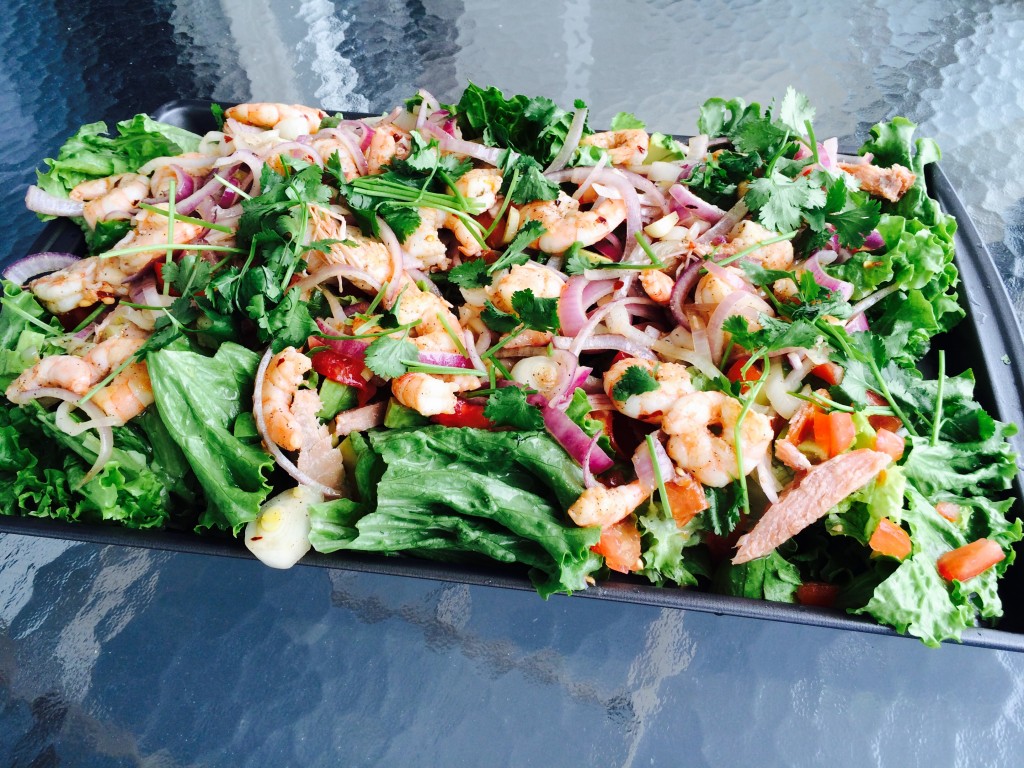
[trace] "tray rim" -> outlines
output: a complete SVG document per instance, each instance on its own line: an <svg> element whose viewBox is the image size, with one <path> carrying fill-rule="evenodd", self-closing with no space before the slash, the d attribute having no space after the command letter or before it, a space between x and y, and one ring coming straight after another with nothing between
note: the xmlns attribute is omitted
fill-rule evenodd
<svg viewBox="0 0 1024 768"><path fill-rule="evenodd" d="M944 209L957 219L956 263L965 295L968 283L976 286L964 304L968 315L961 324L981 338L981 328L991 317L998 331L979 344L985 378L976 377L990 386L996 418L1024 426L1024 406L1019 397L1006 397L1006 393L1024 392L1024 335L999 271L950 180L936 163L926 167L927 184ZM780 622L918 640L868 618L828 609L724 595L681 588L659 587L633 579L613 576L610 580L577 592L572 596ZM170 530L130 530L111 524L74 523L46 518L0 515L0 538L8 534L49 538L101 545L125 546L181 553L257 560L232 537ZM535 591L521 569L459 565L399 556L347 553L322 554L311 550L298 565L524 591ZM987 627L965 629L959 642L948 639L945 643L1024 653L1024 629L1019 633ZM180 125L209 110L210 100L176 99L163 103L150 114L154 119ZM33 243L33 250L49 250L62 239L81 238L78 227L64 219L47 223ZM1013 491L1018 510L1024 501L1024 469L1020 467ZM1011 440L1019 455L1024 455L1024 433ZM354 117L374 114L350 112Z"/></svg>

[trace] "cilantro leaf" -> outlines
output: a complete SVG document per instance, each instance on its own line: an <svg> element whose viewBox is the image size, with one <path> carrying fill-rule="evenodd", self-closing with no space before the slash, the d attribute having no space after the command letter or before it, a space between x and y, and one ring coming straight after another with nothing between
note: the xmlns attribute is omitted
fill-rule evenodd
<svg viewBox="0 0 1024 768"><path fill-rule="evenodd" d="M388 336L382 336L371 343L366 350L365 361L368 368L376 374L386 379L396 378L406 373L407 367L403 360L418 360L418 349L416 345L407 339L395 339Z"/></svg>
<svg viewBox="0 0 1024 768"><path fill-rule="evenodd" d="M642 130L646 128L646 124L631 113L627 112L618 112L612 119L610 125L610 130L615 131L633 129L638 129Z"/></svg>
<svg viewBox="0 0 1024 768"><path fill-rule="evenodd" d="M813 121L815 114L815 110L806 96L795 91L793 87L789 86L780 106L778 120L782 125L799 135L803 135L805 128L805 122Z"/></svg>
<svg viewBox="0 0 1024 768"><path fill-rule="evenodd" d="M744 199L751 210L756 212L762 224L767 228L774 231L788 232L798 228L801 224L803 210L822 207L826 201L826 196L823 190L807 177L800 176L795 179L790 179L775 169L770 176L759 178L751 182Z"/></svg>
<svg viewBox="0 0 1024 768"><path fill-rule="evenodd" d="M508 333L518 327L519 323L517 319L514 315L504 312L496 307L489 300L485 302L485 306L481 313L481 318L485 325L492 330L498 333Z"/></svg>
<svg viewBox="0 0 1024 768"><path fill-rule="evenodd" d="M296 289L291 289L276 307L269 309L262 294L255 296L246 307L247 312L257 324L261 341L271 341L275 353L289 346L298 347L304 344L309 336L318 334L318 328L309 311L308 303L300 300L300 292Z"/></svg>
<svg viewBox="0 0 1024 768"><path fill-rule="evenodd" d="M531 259L522 251L547 231L539 221L531 220L524 225L508 245L503 255L492 264L487 271L489 275L519 264L523 264Z"/></svg>
<svg viewBox="0 0 1024 768"><path fill-rule="evenodd" d="M565 260L563 269L567 275L573 275L582 274L584 271L595 268L598 262L594 260L587 254L583 252L582 243L576 240L566 251L564 255Z"/></svg>
<svg viewBox="0 0 1024 768"><path fill-rule="evenodd" d="M613 388L612 395L618 401L624 401L632 396L658 390L661 386L647 369L639 365L633 365L628 367Z"/></svg>
<svg viewBox="0 0 1024 768"><path fill-rule="evenodd" d="M705 520L709 522L712 531L719 536L728 536L737 526L741 517L743 493L739 491L737 481L721 488L706 487L705 490L708 507L704 512Z"/></svg>
<svg viewBox="0 0 1024 768"><path fill-rule="evenodd" d="M482 258L471 261L467 261L452 269L448 273L448 278L451 283L467 289L476 289L490 285L491 279L488 273L488 265Z"/></svg>
<svg viewBox="0 0 1024 768"><path fill-rule="evenodd" d="M559 329L558 306L558 297L550 298L536 297L532 289L527 288L513 293L511 300L512 307L522 322L527 328L542 332L555 332Z"/></svg>
<svg viewBox="0 0 1024 768"><path fill-rule="evenodd" d="M798 320L790 322L760 314L757 322L762 326L760 330L749 330L747 319L738 315L732 315L723 322L723 330L731 334L734 343L759 356L763 356L773 351L789 347L809 348L815 346L823 334L813 323L806 320Z"/></svg>
<svg viewBox="0 0 1024 768"><path fill-rule="evenodd" d="M484 411L484 415L498 426L507 426L520 430L539 430L544 428L544 422L540 410L527 402L527 394L521 389L514 386L509 386L500 389L489 396Z"/></svg>
<svg viewBox="0 0 1024 768"><path fill-rule="evenodd" d="M558 198L559 186L545 177L541 165L529 155L514 155L510 150L501 154L499 161L503 179L500 194L508 197L512 203L520 205L539 200L549 201Z"/></svg>

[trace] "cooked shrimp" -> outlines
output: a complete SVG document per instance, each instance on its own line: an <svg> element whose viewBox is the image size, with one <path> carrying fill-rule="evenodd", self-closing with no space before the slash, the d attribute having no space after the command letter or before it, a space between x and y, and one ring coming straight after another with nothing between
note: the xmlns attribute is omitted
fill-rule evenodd
<svg viewBox="0 0 1024 768"><path fill-rule="evenodd" d="M661 422L663 417L680 398L694 392L689 373L684 365L673 363L656 363L642 358L625 358L613 364L604 375L604 388L614 407L620 412L632 418L656 424ZM614 394L615 388L627 371L635 366L652 375L659 387L652 391L631 395L624 400L617 399Z"/></svg>
<svg viewBox="0 0 1024 768"><path fill-rule="evenodd" d="M327 113L321 110L299 105L288 105L280 103L246 103L229 108L224 112L225 117L233 119L243 124L268 129L274 128L286 121L295 121L295 126L300 131L289 137L305 134L312 134L316 132Z"/></svg>
<svg viewBox="0 0 1024 768"><path fill-rule="evenodd" d="M613 131L592 134L581 139L580 144L598 147L607 150L610 162L615 165L638 165L642 163L647 154L649 146L649 136L646 131L639 129L627 129L623 130Z"/></svg>
<svg viewBox="0 0 1024 768"><path fill-rule="evenodd" d="M108 386L98 391L91 400L108 416L116 416L122 423L126 423L140 414L155 401L147 368L145 362L136 362L129 365L114 378Z"/></svg>
<svg viewBox="0 0 1024 768"><path fill-rule="evenodd" d="M916 175L909 169L899 164L895 164L888 168L883 168L867 163L850 164L846 163L839 163L839 168L854 177L860 182L861 189L872 195L881 197L891 202L898 202L913 185L916 180Z"/></svg>
<svg viewBox="0 0 1024 768"><path fill-rule="evenodd" d="M416 411L422 415L427 416L442 414L454 414L457 402L452 386L438 377L420 373L407 373L392 381L392 391L395 398L403 405Z"/></svg>
<svg viewBox="0 0 1024 768"><path fill-rule="evenodd" d="M716 274L709 272L700 279L695 289L694 300L696 304L718 305L730 294L741 289ZM740 268L727 265L724 270L729 273L736 276L737 280L742 280L744 274Z"/></svg>
<svg viewBox="0 0 1024 768"><path fill-rule="evenodd" d="M506 312L513 312L512 297L516 292L531 289L537 298L558 298L561 294L564 284L556 271L535 262L528 263L513 266L509 272L496 280L487 289L488 295L495 306Z"/></svg>
<svg viewBox="0 0 1024 768"><path fill-rule="evenodd" d="M667 451L679 469L690 472L707 487L722 487L741 476L736 457L735 430L738 418L743 407L739 400L715 391L692 393L679 399L663 418L662 428L669 436ZM740 427L742 454L742 476L748 475L760 463L767 453L774 435L769 418L756 411L748 410Z"/></svg>
<svg viewBox="0 0 1024 768"><path fill-rule="evenodd" d="M598 526L606 528L617 523L629 515L650 496L651 490L643 488L639 480L631 483L610 488L600 485L596 485L585 490L568 511L569 517L580 527Z"/></svg>
<svg viewBox="0 0 1024 768"><path fill-rule="evenodd" d="M95 228L98 223L116 215L127 219L137 208L138 203L149 195L149 181L146 177L136 174L120 174L115 176L84 182L76 186L69 194L74 199L85 201L83 208L83 217L91 228Z"/></svg>
<svg viewBox="0 0 1024 768"><path fill-rule="evenodd" d="M413 232L409 234L402 246L404 252L415 259L419 268L432 271L447 270L450 265L450 261L447 257L447 245L439 238L439 228L447 219L445 212L430 208L419 208L420 223Z"/></svg>
<svg viewBox="0 0 1024 768"><path fill-rule="evenodd" d="M288 347L273 357L268 366L260 395L260 402L269 437L284 450L297 451L302 448L302 434L292 409L293 400L305 375L312 367L311 360L293 347Z"/></svg>
<svg viewBox="0 0 1024 768"><path fill-rule="evenodd" d="M419 320L419 324L410 331L412 338L428 336L437 341L436 351L456 352L457 347L445 327L445 322L455 334L461 334L462 329L458 319L451 310L450 305L443 299L427 291L423 291L411 284L401 292L397 313L399 324L404 325Z"/></svg>
<svg viewBox="0 0 1024 768"><path fill-rule="evenodd" d="M328 266L342 264L364 270L381 285L392 278L393 267L390 253L387 247L379 240L366 236L355 226L346 226L319 208L311 207L312 214L310 219L316 239L335 239L344 241L332 244L327 251L308 251L306 257L309 272L316 272ZM363 290L371 293L377 291L372 285L364 285L359 279L352 281Z"/></svg>
<svg viewBox="0 0 1024 768"><path fill-rule="evenodd" d="M553 333L527 329L520 332L510 341L503 345L502 350L513 350L531 347L545 347L553 340ZM504 334L502 338L507 337Z"/></svg>
<svg viewBox="0 0 1024 768"><path fill-rule="evenodd" d="M500 171L493 169L474 169L467 172L456 181L454 186L456 191L469 201L475 204L480 212L488 210L496 205L503 179Z"/></svg>
<svg viewBox="0 0 1024 768"><path fill-rule="evenodd" d="M675 283L671 276L663 272L655 270L645 270L640 273L640 281L645 292L656 303L664 305L668 304L674 287Z"/></svg>
<svg viewBox="0 0 1024 768"><path fill-rule="evenodd" d="M334 154L338 155L341 169L346 181L351 181L360 175L358 167L352 155L352 151L348 144L335 136L329 135L314 139L311 143L312 148L322 157L325 163Z"/></svg>
<svg viewBox="0 0 1024 768"><path fill-rule="evenodd" d="M155 169L149 179L150 194L155 197L168 197L170 181L176 178L173 162ZM178 158L199 161L199 163L189 163L188 172L193 175L203 175L208 173L213 169L215 158L197 152L188 153L175 157L176 161ZM177 192L177 199L182 199L179 188Z"/></svg>
<svg viewBox="0 0 1024 768"><path fill-rule="evenodd" d="M377 127L366 151L366 157L369 174L377 174L381 172L382 168L396 158L403 159L407 157L411 150L411 140L410 135L393 125L388 125Z"/></svg>
<svg viewBox="0 0 1024 768"><path fill-rule="evenodd" d="M564 253L575 241L580 241L584 246L591 245L603 239L625 220L626 208L623 200L607 198L596 207L585 211L581 210L579 202L561 191L555 201L536 201L523 206L520 210L521 224L525 225L527 221L539 221L547 231L530 246L552 254Z"/></svg>
<svg viewBox="0 0 1024 768"><path fill-rule="evenodd" d="M745 220L734 226L729 235L729 241L719 249L718 253L723 256L735 254L765 240L778 236L778 234L751 220ZM761 264L764 268L774 270L789 270L794 261L794 252L792 242L787 240L760 247L748 254L748 258Z"/></svg>

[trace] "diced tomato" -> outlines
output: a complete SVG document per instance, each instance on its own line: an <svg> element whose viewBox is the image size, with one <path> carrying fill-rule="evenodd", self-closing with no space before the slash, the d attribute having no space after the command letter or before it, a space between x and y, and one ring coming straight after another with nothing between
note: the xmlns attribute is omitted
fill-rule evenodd
<svg viewBox="0 0 1024 768"><path fill-rule="evenodd" d="M905 447L905 440L902 436L898 435L887 429L879 429L876 434L874 449L880 452L885 453L891 456L894 462L899 460L903 455Z"/></svg>
<svg viewBox="0 0 1024 768"><path fill-rule="evenodd" d="M946 553L939 557L937 561L937 566L939 574L948 581L956 580L963 582L975 577L991 567L1005 559L1005 554L1001 546L996 542L986 538L982 538Z"/></svg>
<svg viewBox="0 0 1024 768"><path fill-rule="evenodd" d="M879 522L869 541L869 545L875 554L887 556L902 560L909 556L912 550L912 544L909 534L901 527L897 525L887 518L883 517Z"/></svg>
<svg viewBox="0 0 1024 768"><path fill-rule="evenodd" d="M703 486L688 473L680 473L676 480L665 483L665 486L672 515L676 521L678 527L682 528L688 523L700 512L708 508L709 506Z"/></svg>
<svg viewBox="0 0 1024 768"><path fill-rule="evenodd" d="M813 415L820 411L814 405L808 402L804 402L798 409L790 421L788 430L786 434L785 440L797 446L805 439L807 427L813 423Z"/></svg>
<svg viewBox="0 0 1024 768"><path fill-rule="evenodd" d="M738 382L742 379L745 382L754 382L760 379L763 369L760 363L755 363L748 368L744 373L742 369L747 363L750 357L741 357L734 362L727 371L727 378L732 382ZM743 384L740 391L744 393L750 389L749 384Z"/></svg>
<svg viewBox="0 0 1024 768"><path fill-rule="evenodd" d="M831 458L837 456L852 446L855 439L855 429L851 415L841 411L834 411L829 413L815 412L813 416L813 432L815 441L827 454Z"/></svg>
<svg viewBox="0 0 1024 768"><path fill-rule="evenodd" d="M450 427L464 427L482 429L492 429L496 426L484 414L485 405L458 399L454 414L439 414L429 418L436 423Z"/></svg>
<svg viewBox="0 0 1024 768"><path fill-rule="evenodd" d="M898 417L890 415L872 415L868 417L868 422L871 427L876 430L885 430L894 433L903 427L903 423Z"/></svg>
<svg viewBox="0 0 1024 768"><path fill-rule="evenodd" d="M342 355L331 350L324 350L313 355L311 359L313 369L322 376L335 382L353 387L357 390L358 405L362 406L371 399L376 392L376 387L362 376L365 366L362 361Z"/></svg>
<svg viewBox="0 0 1024 768"><path fill-rule="evenodd" d="M837 385L842 382L845 371L840 365L832 362L826 362L811 369L810 373L831 386Z"/></svg>
<svg viewBox="0 0 1024 768"><path fill-rule="evenodd" d="M952 522L959 522L961 515L961 507L955 503L942 501L936 504L935 508L939 515Z"/></svg>
<svg viewBox="0 0 1024 768"><path fill-rule="evenodd" d="M833 607L840 591L838 586L822 582L805 582L796 588L796 601L802 605L824 607Z"/></svg>
<svg viewBox="0 0 1024 768"><path fill-rule="evenodd" d="M889 403L879 394L870 390L866 390L866 399L869 405L878 406L885 406Z"/></svg>
<svg viewBox="0 0 1024 768"><path fill-rule="evenodd" d="M614 525L602 530L601 537L598 543L590 548L594 552L603 556L609 569L622 573L627 573L638 570L642 567L640 562L641 552L641 535L632 519L628 518Z"/></svg>

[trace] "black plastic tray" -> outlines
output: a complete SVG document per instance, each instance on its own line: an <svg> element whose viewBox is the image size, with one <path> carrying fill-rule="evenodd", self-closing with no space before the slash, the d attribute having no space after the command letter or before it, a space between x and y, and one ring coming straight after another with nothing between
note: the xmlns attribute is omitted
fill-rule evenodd
<svg viewBox="0 0 1024 768"><path fill-rule="evenodd" d="M1024 410L1019 392L1024 391L1024 339L997 269L947 177L934 165L928 167L927 182L932 195L960 222L956 238L957 263L962 281L961 295L968 317L940 342L947 351L947 365L953 374L972 367L978 380L977 399L998 419L1024 425ZM653 586L621 578L579 592L576 596L849 630L885 635L898 635L894 630L839 611ZM223 535L200 536L178 531L135 531L114 526L80 524L0 515L0 532L208 555L252 558L241 542ZM338 553L327 556L312 552L300 562L305 565L532 591L532 587L522 570L498 566L487 568L444 564L407 558ZM1000 587L1006 615L998 628L973 628L963 632L963 644L1005 650L1024 651L1024 563L1010 568ZM162 105L152 116L156 119L203 133L215 127L207 101L179 100ZM79 227L64 220L47 224L32 250L78 251L84 246ZM1015 515L1024 512L1020 473L1012 491L1016 499ZM1015 449L1024 456L1024 435L1013 438Z"/></svg>

